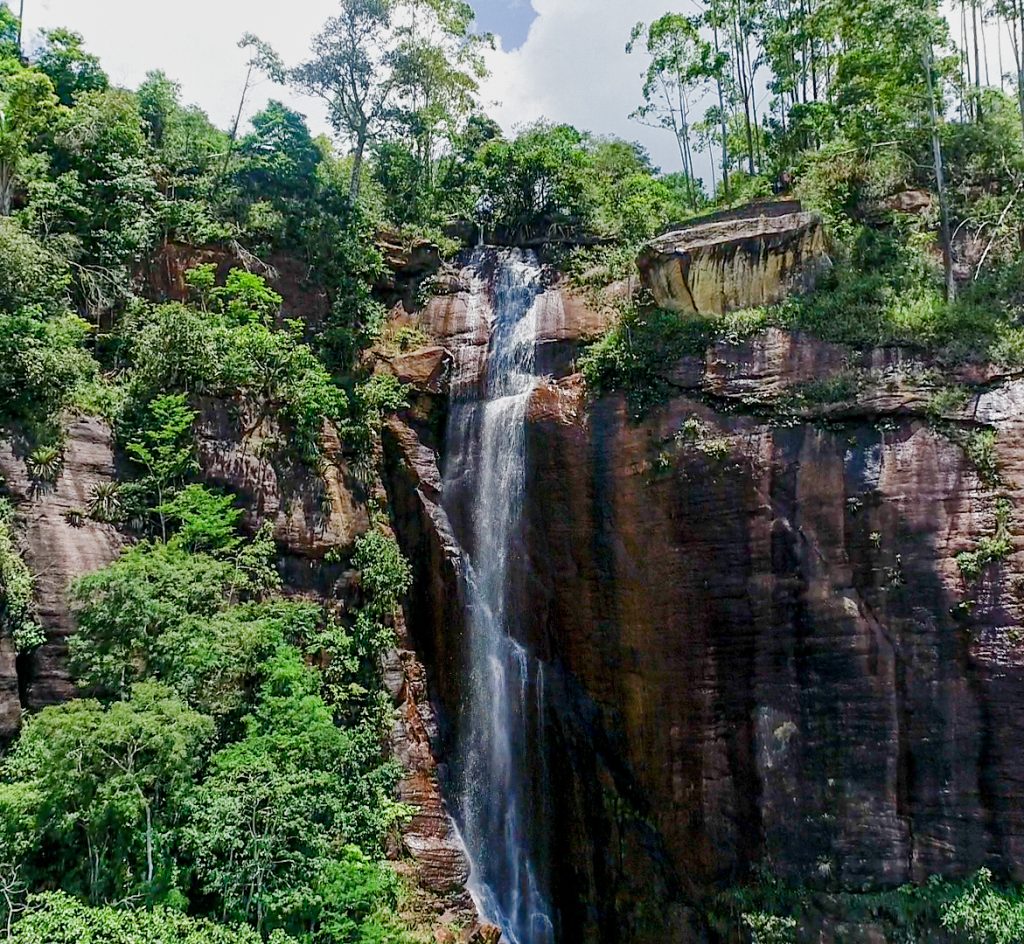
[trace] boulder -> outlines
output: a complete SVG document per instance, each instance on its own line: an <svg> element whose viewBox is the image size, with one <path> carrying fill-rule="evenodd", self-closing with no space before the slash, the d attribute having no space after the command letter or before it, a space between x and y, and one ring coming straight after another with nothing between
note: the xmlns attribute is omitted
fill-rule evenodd
<svg viewBox="0 0 1024 944"><path fill-rule="evenodd" d="M794 292L810 289L828 263L823 225L819 216L799 209L799 204L782 204L784 212L771 211L763 205L751 208L751 216L732 210L727 218L713 217L665 234L652 241L641 254L638 261L643 286L652 294L658 306L682 313L714 316L741 309L780 302Z"/></svg>

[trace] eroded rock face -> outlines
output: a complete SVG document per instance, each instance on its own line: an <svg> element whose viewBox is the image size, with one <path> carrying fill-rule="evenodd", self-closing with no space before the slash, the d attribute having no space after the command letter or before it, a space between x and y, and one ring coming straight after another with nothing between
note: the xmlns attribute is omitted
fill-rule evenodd
<svg viewBox="0 0 1024 944"><path fill-rule="evenodd" d="M199 460L205 480L237 494L244 508L246 524L252 529L265 522L272 522L274 539L293 556L309 560L321 560L330 550L348 551L370 525L363 488L357 483L342 459L336 434L329 430L325 433L326 462L320 475L297 460L285 464L288 431L282 429L273 417L258 413L244 403L210 399L201 402L197 434Z"/></svg>
<svg viewBox="0 0 1024 944"><path fill-rule="evenodd" d="M794 292L810 288L827 262L824 232L820 217L800 210L798 204L782 204L781 211L767 206L752 207L749 217L734 211L725 219L715 219L673 231L652 241L641 255L638 262L644 287L649 290L660 307L687 314L720 315L730 311L776 303Z"/></svg>
<svg viewBox="0 0 1024 944"><path fill-rule="evenodd" d="M113 563L126 543L116 528L90 520L86 514L95 489L115 481L116 469L110 429L102 420L80 417L68 425L62 468L55 484L36 483L26 468L24 450L10 441L0 442L0 474L16 508L16 522L24 543L26 561L36 579L37 618L46 632L48 642L24 661L20 678L23 706L33 710L64 701L77 694L66 665L67 639L75 628L66 591L75 579ZM12 674L15 664L9 640L0 640L0 741L15 734L22 704L18 697L18 674Z"/></svg>
<svg viewBox="0 0 1024 944"><path fill-rule="evenodd" d="M16 735L20 726L21 707L19 691L19 681L17 671L16 652L13 638L4 634L0 639L0 745L4 744Z"/></svg>
<svg viewBox="0 0 1024 944"><path fill-rule="evenodd" d="M714 939L699 913L711 895L764 869L785 880L823 889L887 888L936 875L963 877L985 865L1024 880L1024 821L1019 814L1024 703L1024 381L993 378L945 422L996 428L1001 485L984 482L961 447L928 416L933 391L919 361L896 349L862 353L773 330L739 345L720 344L672 371L679 395L638 424L620 396L593 402L576 376L539 387L530 406L526 553L532 577L523 600L531 650L543 658L547 747L542 757L561 829L554 841L556 893L571 942L684 942ZM462 627L457 596L457 558L440 517L437 468L445 447L409 419L389 426L390 486L402 536L420 566L411 629L443 708L457 704ZM1013 552L968 585L955 559L994 531L998 497L1011 499ZM852 369L862 378L854 393L833 402L809 403L773 421L771 405L807 385ZM815 941L887 940L884 926L857 927L822 914ZM448 735L442 710L439 743Z"/></svg>

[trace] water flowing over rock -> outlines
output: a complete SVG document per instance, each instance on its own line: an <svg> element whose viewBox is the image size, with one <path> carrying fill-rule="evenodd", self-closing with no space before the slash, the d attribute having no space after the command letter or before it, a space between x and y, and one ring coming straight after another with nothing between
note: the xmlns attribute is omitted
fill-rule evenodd
<svg viewBox="0 0 1024 944"><path fill-rule="evenodd" d="M687 314L714 315L779 302L795 291L811 288L823 266L827 265L823 224L818 216L803 211L797 203L757 205L729 212L677 229L653 240L640 256L639 263L643 284L661 307Z"/></svg>
<svg viewBox="0 0 1024 944"><path fill-rule="evenodd" d="M518 633L517 604L525 583L519 524L526 481L525 439L527 404L540 379L534 373L538 298L542 295L539 264L531 254L479 253L469 268L474 272L469 314L488 323L490 339L482 364L479 348L462 348L466 363L456 365L448 432L448 459L444 468L443 503L464 553L461 586L466 608L466 643L462 702L459 708L453 762L459 821L473 865L469 885L485 916L500 924L511 944L545 944L555 939L548 897L547 810L543 770L528 762L543 735L543 669L530 655Z"/></svg>

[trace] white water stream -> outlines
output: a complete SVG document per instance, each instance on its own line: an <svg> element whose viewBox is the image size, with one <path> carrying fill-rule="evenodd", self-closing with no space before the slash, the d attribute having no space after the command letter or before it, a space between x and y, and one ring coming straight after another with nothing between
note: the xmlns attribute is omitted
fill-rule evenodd
<svg viewBox="0 0 1024 944"><path fill-rule="evenodd" d="M546 785L535 782L542 767L542 679L540 667L516 637L515 598L525 579L521 534L526 458L525 424L528 401L539 380L535 373L537 311L542 295L541 268L534 254L511 250L477 250L467 270L471 277L471 315L486 316L491 331L482 383L473 370L459 372L454 385L448 431L448 456L444 472L444 503L452 518L463 522L459 536L466 562L462 588L467 609L465 681L453 767L460 829L472 863L470 888L483 915L501 927L509 944L554 944L546 864L543 808Z"/></svg>

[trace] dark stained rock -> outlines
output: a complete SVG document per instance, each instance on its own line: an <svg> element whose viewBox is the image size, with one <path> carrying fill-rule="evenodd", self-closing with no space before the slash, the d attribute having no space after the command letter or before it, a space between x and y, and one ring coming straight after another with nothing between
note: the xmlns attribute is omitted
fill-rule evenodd
<svg viewBox="0 0 1024 944"><path fill-rule="evenodd" d="M1024 878L1024 820L1018 800L1024 769L1024 532L1024 382L992 376L948 422L995 428L1002 485L994 490L983 482L961 447L928 420L934 385L921 361L898 349L859 353L774 329L738 345L722 343L674 370L679 396L637 424L619 396L592 401L577 377L538 387L529 408L526 553L532 574L523 607L531 649L543 659L548 730L543 758L561 830L553 843L559 900L574 941L685 942L705 939L692 906L764 869L788 881L826 890L889 888L936 874L959 878L987 865L1017 880ZM389 482L399 533L419 569L409 626L439 703L442 752L457 699L462 635L457 578L458 557L440 506L438 466L444 454L422 429L395 421L387 431ZM831 418L828 428L791 415L775 425L770 405L808 383L857 370L864 385L838 402L808 405L807 413ZM968 587L955 559L995 529L994 508L999 495L1012 500L1013 553ZM823 913L812 931L823 942L887 940L883 925L857 925Z"/></svg>
<svg viewBox="0 0 1024 944"><path fill-rule="evenodd" d="M0 747L16 735L20 727L21 707L15 648L13 638L7 634L0 636Z"/></svg>

